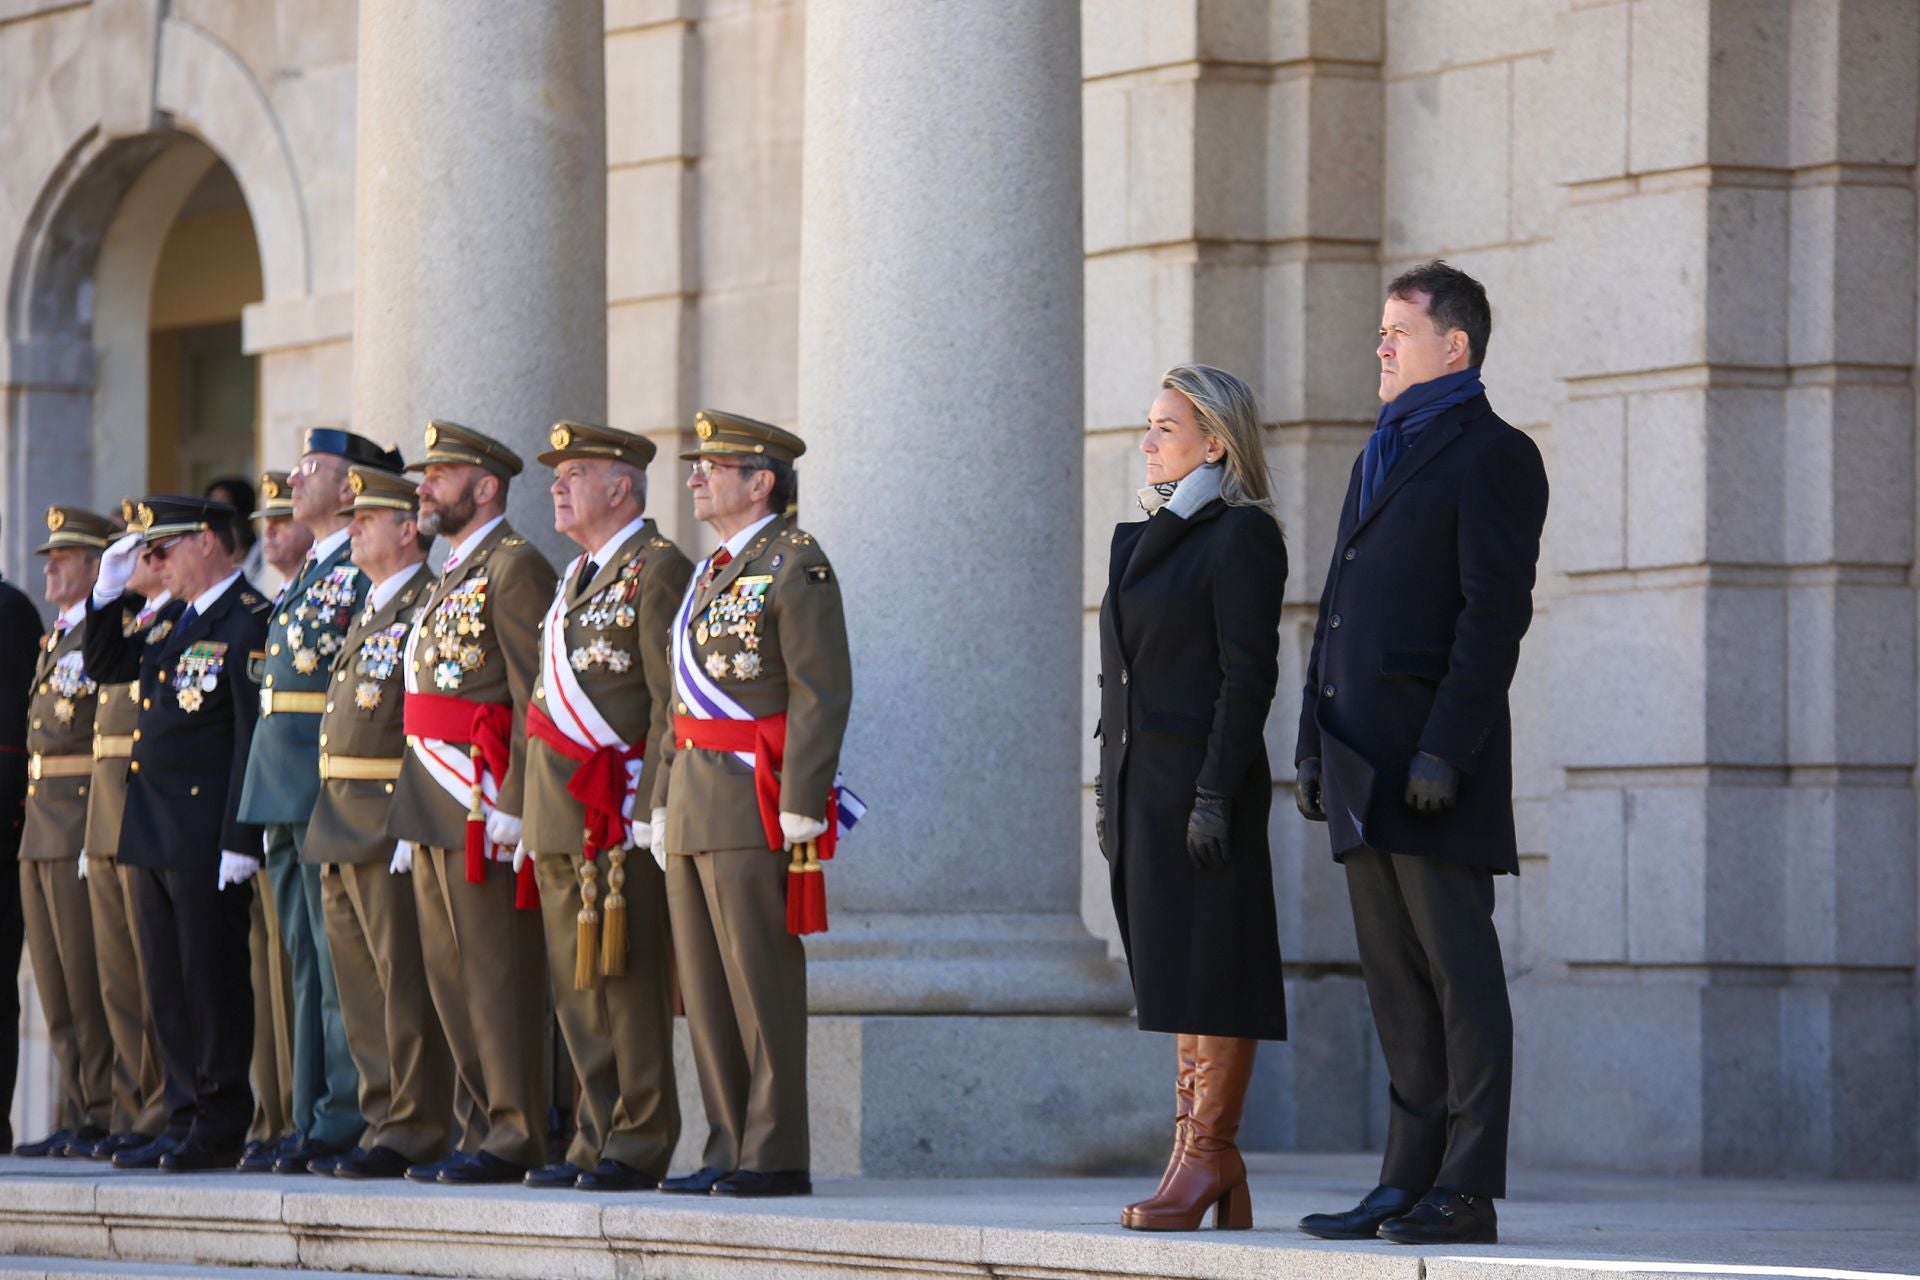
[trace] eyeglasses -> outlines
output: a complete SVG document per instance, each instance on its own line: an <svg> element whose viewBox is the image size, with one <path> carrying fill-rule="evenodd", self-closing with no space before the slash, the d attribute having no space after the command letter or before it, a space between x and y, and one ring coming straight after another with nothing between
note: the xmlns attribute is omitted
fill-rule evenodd
<svg viewBox="0 0 1920 1280"><path fill-rule="evenodd" d="M298 473L305 476L311 476L317 474L323 462L341 462L345 461L332 455L311 455L302 460L297 469Z"/></svg>
<svg viewBox="0 0 1920 1280"><path fill-rule="evenodd" d="M164 562L174 547L185 541L184 535L151 544L145 550L145 554L156 562Z"/></svg>
<svg viewBox="0 0 1920 1280"><path fill-rule="evenodd" d="M691 463L690 473L709 479L715 470L736 471L756 470L760 469L749 464L718 462L710 458L702 458Z"/></svg>

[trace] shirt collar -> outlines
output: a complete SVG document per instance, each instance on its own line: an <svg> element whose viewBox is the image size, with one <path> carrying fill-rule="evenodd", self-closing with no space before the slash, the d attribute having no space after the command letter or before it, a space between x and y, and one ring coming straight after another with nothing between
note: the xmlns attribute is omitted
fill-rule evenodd
<svg viewBox="0 0 1920 1280"><path fill-rule="evenodd" d="M740 531L726 541L723 545L731 557L738 557L757 533L776 518L776 513L770 513L749 527Z"/></svg>
<svg viewBox="0 0 1920 1280"><path fill-rule="evenodd" d="M68 629L82 622L86 616L88 601L85 597L61 611L57 619L57 625L63 629Z"/></svg>
<svg viewBox="0 0 1920 1280"><path fill-rule="evenodd" d="M491 519L471 533L458 544L449 558L457 566L465 561L477 547L505 518L504 514Z"/></svg>
<svg viewBox="0 0 1920 1280"><path fill-rule="evenodd" d="M367 608L369 613L378 611L386 606L400 591L424 566L424 561L417 561L394 573L371 588Z"/></svg>
<svg viewBox="0 0 1920 1280"><path fill-rule="evenodd" d="M242 577L242 571L236 567L229 575L194 599L190 604L197 616L205 616L217 601Z"/></svg>
<svg viewBox="0 0 1920 1280"><path fill-rule="evenodd" d="M623 544L641 530L647 518L643 515L636 517L623 527L605 543L591 553L590 558L597 566L604 568Z"/></svg>
<svg viewBox="0 0 1920 1280"><path fill-rule="evenodd" d="M310 550L308 558L317 563L325 561L347 540L350 534L350 528L345 526L316 541Z"/></svg>

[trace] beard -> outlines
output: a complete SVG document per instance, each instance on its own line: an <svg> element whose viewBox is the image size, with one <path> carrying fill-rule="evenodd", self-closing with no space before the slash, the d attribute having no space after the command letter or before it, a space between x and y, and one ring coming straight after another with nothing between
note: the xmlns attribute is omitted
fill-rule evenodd
<svg viewBox="0 0 1920 1280"><path fill-rule="evenodd" d="M451 501L437 504L432 511L421 510L418 525L420 531L430 536L452 536L466 529L472 523L477 511L477 503L474 494L476 480L471 477Z"/></svg>

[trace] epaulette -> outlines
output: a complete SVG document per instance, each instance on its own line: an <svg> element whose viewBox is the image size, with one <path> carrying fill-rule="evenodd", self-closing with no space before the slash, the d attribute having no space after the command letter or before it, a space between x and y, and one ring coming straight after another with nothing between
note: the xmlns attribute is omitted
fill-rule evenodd
<svg viewBox="0 0 1920 1280"><path fill-rule="evenodd" d="M672 545L670 541L662 537L656 537L651 540L650 545L655 548L666 548Z"/></svg>
<svg viewBox="0 0 1920 1280"><path fill-rule="evenodd" d="M243 591L240 600L253 613L258 614L269 610L271 606L265 599L249 591Z"/></svg>
<svg viewBox="0 0 1920 1280"><path fill-rule="evenodd" d="M526 545L527 540L523 537L516 535L509 535L501 540L499 546L503 548L508 548Z"/></svg>
<svg viewBox="0 0 1920 1280"><path fill-rule="evenodd" d="M808 546L813 545L815 540L811 534L797 528L789 528L781 534L783 539L796 546Z"/></svg>

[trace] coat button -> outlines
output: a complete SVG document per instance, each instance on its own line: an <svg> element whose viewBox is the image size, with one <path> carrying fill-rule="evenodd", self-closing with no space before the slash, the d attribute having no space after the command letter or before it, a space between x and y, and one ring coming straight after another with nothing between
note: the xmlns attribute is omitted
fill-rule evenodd
<svg viewBox="0 0 1920 1280"><path fill-rule="evenodd" d="M190 795L196 797L200 794L201 788L196 785L190 788Z"/></svg>
<svg viewBox="0 0 1920 1280"><path fill-rule="evenodd" d="M140 772L140 762L136 760L131 762L130 767L131 772L136 773Z"/></svg>
<svg viewBox="0 0 1920 1280"><path fill-rule="evenodd" d="M1104 674L1099 672L1096 676L1096 688L1104 688Z"/></svg>
<svg viewBox="0 0 1920 1280"><path fill-rule="evenodd" d="M43 721L37 717L32 723L32 727L37 730L43 728Z"/></svg>
<svg viewBox="0 0 1920 1280"><path fill-rule="evenodd" d="M1129 734L1127 730L1123 730L1121 736L1121 743L1125 746L1128 742L1129 738Z"/></svg>
<svg viewBox="0 0 1920 1280"><path fill-rule="evenodd" d="M277 656L281 651L281 645L275 643L270 646L270 654Z"/></svg>
<svg viewBox="0 0 1920 1280"><path fill-rule="evenodd" d="M137 742L141 740L142 734L140 729L135 728L132 734L133 740Z"/></svg>
<svg viewBox="0 0 1920 1280"><path fill-rule="evenodd" d="M677 705L678 713L682 715L688 714L688 708L686 703L682 702Z"/></svg>
<svg viewBox="0 0 1920 1280"><path fill-rule="evenodd" d="M1357 552L1354 547L1349 547L1345 550L1343 558L1348 561L1352 561L1356 558Z"/></svg>
<svg viewBox="0 0 1920 1280"><path fill-rule="evenodd" d="M1337 629L1342 625L1343 619L1341 615L1336 613L1331 616L1329 624L1331 628Z"/></svg>
<svg viewBox="0 0 1920 1280"><path fill-rule="evenodd" d="M1121 681L1122 685L1128 685L1130 681L1130 672L1124 668L1121 673Z"/></svg>
<svg viewBox="0 0 1920 1280"><path fill-rule="evenodd" d="M328 743L328 735L325 733L321 733L318 740L320 746L326 746Z"/></svg>
<svg viewBox="0 0 1920 1280"><path fill-rule="evenodd" d="M1323 696L1330 698L1334 696L1336 691L1335 686L1330 683L1325 685L1322 691Z"/></svg>
<svg viewBox="0 0 1920 1280"><path fill-rule="evenodd" d="M142 709L150 710L152 706L152 702L150 698L142 699Z"/></svg>
<svg viewBox="0 0 1920 1280"><path fill-rule="evenodd" d="M289 621L289 615L285 612L281 612L278 616L277 621L279 625L284 626L288 625Z"/></svg>
<svg viewBox="0 0 1920 1280"><path fill-rule="evenodd" d="M330 700L325 703L325 710L327 713L331 713L335 710L335 705L333 701Z"/></svg>

